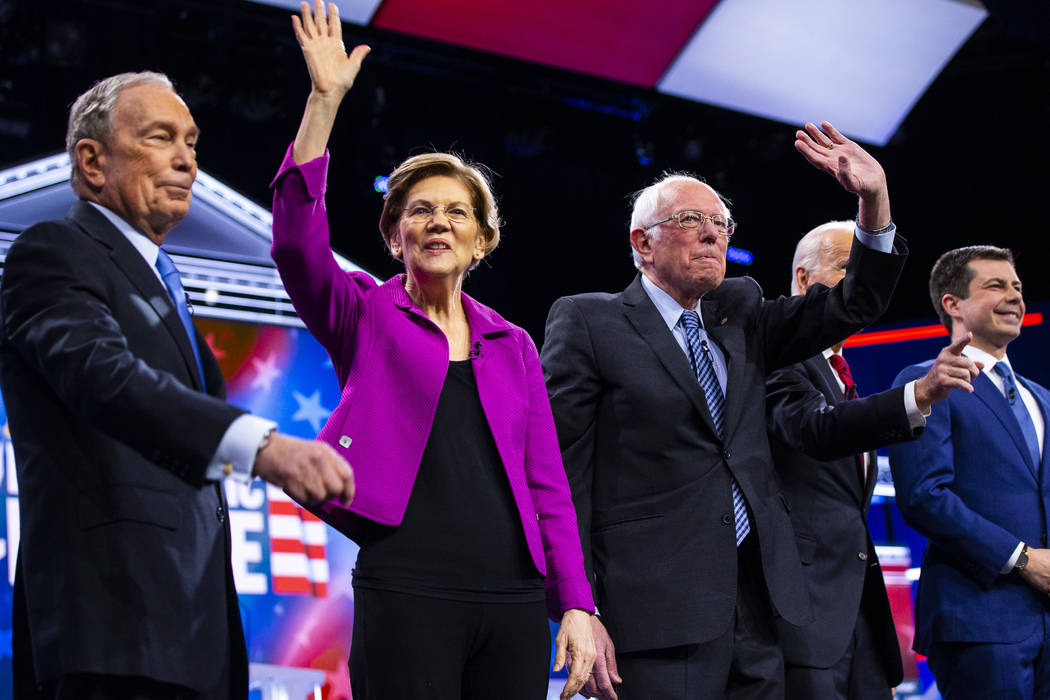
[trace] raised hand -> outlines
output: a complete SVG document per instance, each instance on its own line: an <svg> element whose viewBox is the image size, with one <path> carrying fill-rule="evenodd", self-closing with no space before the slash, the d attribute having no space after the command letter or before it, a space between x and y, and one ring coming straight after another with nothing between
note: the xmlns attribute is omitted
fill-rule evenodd
<svg viewBox="0 0 1050 700"><path fill-rule="evenodd" d="M952 389L973 393L972 382L978 375L983 365L962 355L962 351L972 339L972 334L968 333L941 350L934 362L925 376L916 381L915 388L916 404L924 414L928 412L931 403L946 399Z"/></svg>
<svg viewBox="0 0 1050 700"><path fill-rule="evenodd" d="M352 87L365 56L371 49L365 45L357 45L348 56L342 40L342 31L337 5L329 2L327 15L322 0L316 0L312 13L308 2L301 2L301 16L292 16L292 22L294 31L303 53L311 79L313 92L323 95L331 95L340 99Z"/></svg>
<svg viewBox="0 0 1050 700"><path fill-rule="evenodd" d="M814 166L830 174L849 192L858 196L860 200L860 213L858 221L862 228L870 231L879 229L889 225L891 220L886 175L878 161L857 144L844 136L829 122L823 120L819 128L810 122L796 132L795 148Z"/></svg>
<svg viewBox="0 0 1050 700"><path fill-rule="evenodd" d="M324 154L340 103L356 79L363 60L371 49L366 45L357 45L348 56L342 41L341 25L336 5L330 2L326 16L322 0L315 0L315 7L312 13L308 2L301 2L301 16L292 16L293 29L303 53L311 79L312 86L291 154L296 163L303 164Z"/></svg>

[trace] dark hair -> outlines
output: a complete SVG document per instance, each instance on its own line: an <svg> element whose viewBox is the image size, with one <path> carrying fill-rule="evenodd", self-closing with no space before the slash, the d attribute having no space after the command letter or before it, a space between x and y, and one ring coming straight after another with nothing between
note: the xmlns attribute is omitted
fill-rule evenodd
<svg viewBox="0 0 1050 700"><path fill-rule="evenodd" d="M941 255L930 272L929 289L931 301L941 321L951 334L952 328L951 318L943 308L941 300L946 293L961 299L968 298L969 286L975 275L975 270L969 266L970 261L983 259L1007 261L1014 266L1013 254L1009 249L986 245L975 245L950 250Z"/></svg>

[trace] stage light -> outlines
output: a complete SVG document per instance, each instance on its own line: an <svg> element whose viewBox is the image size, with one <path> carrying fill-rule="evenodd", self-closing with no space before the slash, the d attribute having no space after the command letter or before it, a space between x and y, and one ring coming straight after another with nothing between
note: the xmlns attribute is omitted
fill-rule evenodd
<svg viewBox="0 0 1050 700"><path fill-rule="evenodd" d="M386 194L388 191L388 183L389 179L388 176L379 175L375 177L373 181L373 189L378 193Z"/></svg>
<svg viewBox="0 0 1050 700"><path fill-rule="evenodd" d="M754 259L754 255L750 251L730 246L727 250L726 258L730 261L745 265L750 265Z"/></svg>

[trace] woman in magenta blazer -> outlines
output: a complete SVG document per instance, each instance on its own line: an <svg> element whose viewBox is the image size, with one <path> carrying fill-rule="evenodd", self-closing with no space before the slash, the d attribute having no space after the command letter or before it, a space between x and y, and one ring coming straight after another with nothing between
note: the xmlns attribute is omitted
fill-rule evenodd
<svg viewBox="0 0 1050 700"><path fill-rule="evenodd" d="M331 255L324 197L328 159L327 144L339 105L354 81L368 47L344 51L336 7L316 1L313 12L305 2L293 23L313 83L302 122L274 181L273 257L298 314L329 353L342 387L342 398L319 435L353 465L358 493L349 509L332 502L319 507L326 520L362 546L354 573L355 613L350 669L355 700L407 698L542 698L546 693L550 647L546 616L560 621L555 671L569 662L571 674L561 697L571 697L585 682L595 655L589 618L594 606L583 563L575 517L535 345L527 333L460 291L464 278L499 242L499 216L486 176L453 155L434 153L409 158L392 173L379 227L391 254L404 262L405 272L378 286L368 275L342 272Z"/></svg>

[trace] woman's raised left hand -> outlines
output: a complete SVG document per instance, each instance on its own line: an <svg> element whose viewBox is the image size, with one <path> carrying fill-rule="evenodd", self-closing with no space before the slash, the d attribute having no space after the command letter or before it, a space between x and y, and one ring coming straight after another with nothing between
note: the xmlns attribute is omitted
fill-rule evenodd
<svg viewBox="0 0 1050 700"><path fill-rule="evenodd" d="M292 16L292 22L296 38L300 44L312 83L312 89L315 94L341 99L352 86L361 67L362 60L371 49L366 45L358 45L348 55L342 40L342 29L336 4L329 2L327 14L323 0L315 0L313 12L308 2L301 2L301 16Z"/></svg>

